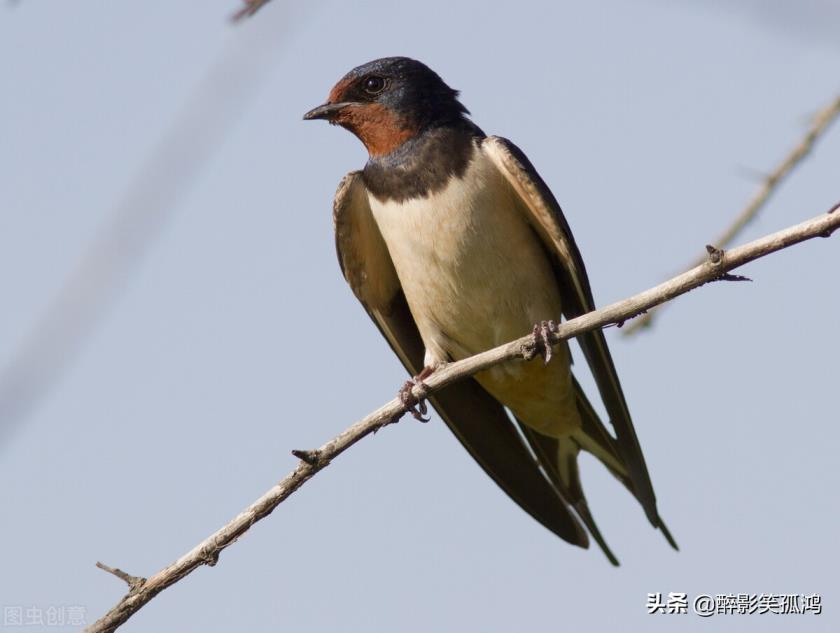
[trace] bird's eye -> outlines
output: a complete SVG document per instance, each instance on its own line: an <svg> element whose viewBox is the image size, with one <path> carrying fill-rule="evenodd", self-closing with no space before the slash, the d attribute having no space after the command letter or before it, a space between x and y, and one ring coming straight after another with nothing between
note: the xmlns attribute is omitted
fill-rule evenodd
<svg viewBox="0 0 840 633"><path fill-rule="evenodd" d="M365 92L371 95L375 95L381 92L385 87L385 81L382 77L376 76L368 76L363 83L363 87Z"/></svg>

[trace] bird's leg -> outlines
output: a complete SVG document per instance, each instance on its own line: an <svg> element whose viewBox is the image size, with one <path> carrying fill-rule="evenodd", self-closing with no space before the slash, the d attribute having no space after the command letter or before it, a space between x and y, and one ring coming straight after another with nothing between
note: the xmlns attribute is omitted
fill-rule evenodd
<svg viewBox="0 0 840 633"><path fill-rule="evenodd" d="M534 325L533 330L534 342L537 352L543 357L545 366L549 363L553 354L551 340L551 335L557 332L558 326L554 320L542 321Z"/></svg>
<svg viewBox="0 0 840 633"><path fill-rule="evenodd" d="M399 391L398 396L408 412L410 412L415 419L422 422L428 422L430 418L426 417L428 410L424 396L422 394L418 399L413 393L413 388L416 386L420 388L422 392L426 391L427 387L422 381L434 372L434 367L425 366L419 374L407 381Z"/></svg>

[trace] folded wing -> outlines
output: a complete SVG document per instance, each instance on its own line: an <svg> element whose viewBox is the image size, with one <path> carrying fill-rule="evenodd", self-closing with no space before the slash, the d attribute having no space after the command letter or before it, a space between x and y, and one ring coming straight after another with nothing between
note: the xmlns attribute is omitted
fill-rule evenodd
<svg viewBox="0 0 840 633"><path fill-rule="evenodd" d="M557 487L547 478L501 404L493 398L473 379L469 378L445 388L429 399L431 403L466 449L498 485L524 509L547 528L568 542L588 548L588 535L572 513ZM407 303L386 246L371 212L365 187L360 172L351 172L342 181L335 196L334 213L337 252L342 271L352 290L411 375L419 374L423 366L424 347L418 330Z"/></svg>
<svg viewBox="0 0 840 633"><path fill-rule="evenodd" d="M570 319L594 310L594 301L583 261L561 209L554 196L521 150L508 140L492 136L483 139L482 148L511 186L516 198L521 202L520 206L551 256L561 293L564 315ZM617 451L627 472L624 482L639 501L651 523L662 530L669 543L676 548L676 544L658 513L654 491L615 368L602 330L594 330L577 338L589 365L616 435L614 440L607 432L593 436L603 443L602 449L607 452ZM584 418L595 415L590 406Z"/></svg>

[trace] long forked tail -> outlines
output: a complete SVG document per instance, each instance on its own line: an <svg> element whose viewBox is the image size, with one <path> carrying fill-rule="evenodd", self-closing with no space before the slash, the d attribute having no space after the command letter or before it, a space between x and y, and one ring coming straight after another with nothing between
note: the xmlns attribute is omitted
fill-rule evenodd
<svg viewBox="0 0 840 633"><path fill-rule="evenodd" d="M619 562L604 539L590 512L580 481L577 459L580 447L572 437L558 439L543 435L520 422L521 429L544 471L564 499L568 503L612 564L618 566Z"/></svg>
<svg viewBox="0 0 840 633"><path fill-rule="evenodd" d="M578 456L581 450L585 450L596 457L628 490L637 500L641 501L619 451L616 442L601 422L597 413L589 402L579 384L575 380L576 398L582 422L581 428L567 437L557 438L548 437L519 422L520 428L546 474L581 521L613 565L619 565L618 561L603 537L591 514L581 483L578 465ZM678 546L664 522L656 513L657 526L670 545L678 551Z"/></svg>
<svg viewBox="0 0 840 633"><path fill-rule="evenodd" d="M617 445L616 441L609 433L601 421L579 384L575 380L576 399L582 421L581 431L572 436L581 448L594 455L618 480L622 482L629 492L644 506L639 493L635 487ZM654 526L660 530L667 541L675 550L680 550L670 531L654 506L655 521Z"/></svg>

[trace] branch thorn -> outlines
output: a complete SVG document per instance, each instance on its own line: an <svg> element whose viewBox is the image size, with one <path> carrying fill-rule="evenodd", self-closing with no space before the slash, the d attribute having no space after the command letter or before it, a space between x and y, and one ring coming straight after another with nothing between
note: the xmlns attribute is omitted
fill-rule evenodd
<svg viewBox="0 0 840 633"><path fill-rule="evenodd" d="M750 278L745 276L734 274L726 273L718 277L713 281L733 281L737 282L746 281L752 282L753 280Z"/></svg>
<svg viewBox="0 0 840 633"><path fill-rule="evenodd" d="M709 256L709 261L714 265L720 264L722 260L724 255L724 251L715 247L711 245L706 245L706 250Z"/></svg>
<svg viewBox="0 0 840 633"><path fill-rule="evenodd" d="M97 561L95 566L111 574L127 583L129 587L129 592L134 592L140 589L146 582L146 578L131 575L124 571L118 568L111 567L101 562Z"/></svg>
<svg viewBox="0 0 840 633"><path fill-rule="evenodd" d="M315 466L319 460L320 456L320 451L316 449L317 450L303 450L295 449L291 451L292 455L311 466Z"/></svg>

